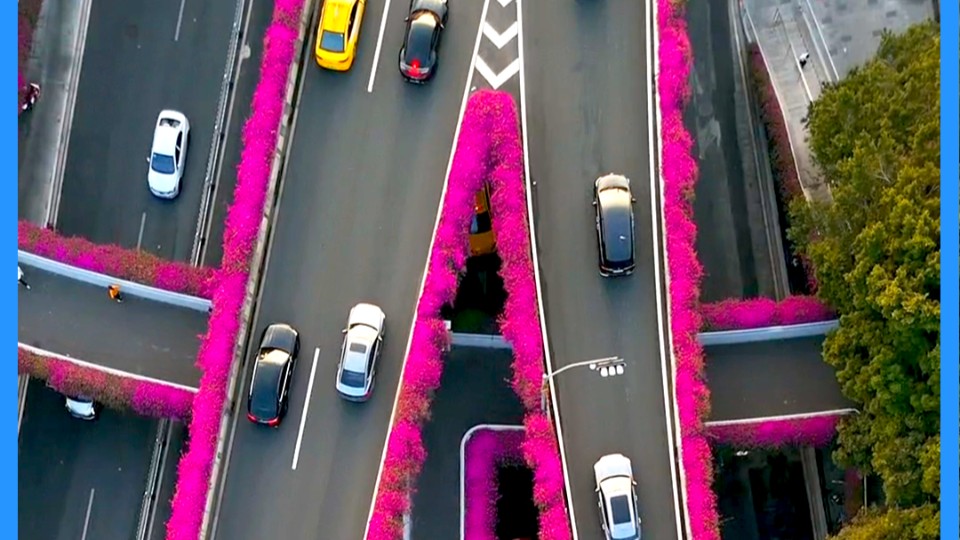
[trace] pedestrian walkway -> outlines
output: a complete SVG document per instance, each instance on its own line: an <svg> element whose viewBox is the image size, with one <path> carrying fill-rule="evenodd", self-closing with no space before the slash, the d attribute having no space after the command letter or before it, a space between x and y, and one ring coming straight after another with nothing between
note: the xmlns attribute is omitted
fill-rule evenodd
<svg viewBox="0 0 960 540"><path fill-rule="evenodd" d="M79 76L91 0L44 0L33 39L33 45L25 76L26 80L39 83L42 88L42 96L33 109L19 117L18 134L19 139L18 206L19 218L42 224L50 220L55 210L58 187L62 178L72 112Z"/></svg>
<svg viewBox="0 0 960 540"><path fill-rule="evenodd" d="M18 340L22 343L113 369L196 388L199 384L200 373L195 364L200 335L206 331L208 316L206 312L154 301L127 294L121 305L108 298L106 289L45 271L23 264L24 277L31 286L30 290L21 288L18 298Z"/></svg>
<svg viewBox="0 0 960 540"><path fill-rule="evenodd" d="M874 55L884 29L898 32L933 16L933 7L930 1L900 0L740 0L741 16L744 20L748 40L759 44L784 114L804 194L808 200L830 200L829 190L815 166L806 139L805 120L810 103L819 97L822 84L835 82Z"/></svg>

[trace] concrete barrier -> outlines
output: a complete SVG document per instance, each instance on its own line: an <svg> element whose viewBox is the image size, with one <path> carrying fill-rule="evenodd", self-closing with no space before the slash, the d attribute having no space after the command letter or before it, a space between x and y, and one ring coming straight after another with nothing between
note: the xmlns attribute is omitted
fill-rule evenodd
<svg viewBox="0 0 960 540"><path fill-rule="evenodd" d="M105 288L112 284L119 284L124 293L156 302L164 303L196 311L208 312L211 306L210 300L180 293L173 292L110 276L72 266L27 252L22 250L18 250L18 262L29 266L75 280Z"/></svg>
<svg viewBox="0 0 960 540"><path fill-rule="evenodd" d="M705 346L730 345L801 338L806 337L823 336L838 327L839 320L828 321L784 326L774 326L754 329L701 332L698 336L701 345Z"/></svg>

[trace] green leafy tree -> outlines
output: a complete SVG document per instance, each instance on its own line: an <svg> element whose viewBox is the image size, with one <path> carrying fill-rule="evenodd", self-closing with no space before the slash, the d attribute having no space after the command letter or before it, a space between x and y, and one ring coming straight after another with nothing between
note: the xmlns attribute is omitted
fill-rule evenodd
<svg viewBox="0 0 960 540"><path fill-rule="evenodd" d="M839 538L936 538L923 533L898 535L899 530L926 530L917 523L936 513L939 497L939 314L940 310L939 181L939 27L930 22L914 26L901 35L885 34L874 58L822 93L808 113L811 150L833 193L832 204L809 205L802 199L791 204L791 238L812 261L819 287L818 295L840 313L840 327L825 341L824 359L835 368L843 393L857 404L861 412L840 424L838 460L880 476L891 515L869 513L855 530L874 532L846 533ZM914 524L905 529L896 528L908 522Z"/></svg>
<svg viewBox="0 0 960 540"><path fill-rule="evenodd" d="M939 513L931 506L927 505L918 508L900 509L870 509L862 512L836 535L832 540L936 540L940 538L939 531Z"/></svg>

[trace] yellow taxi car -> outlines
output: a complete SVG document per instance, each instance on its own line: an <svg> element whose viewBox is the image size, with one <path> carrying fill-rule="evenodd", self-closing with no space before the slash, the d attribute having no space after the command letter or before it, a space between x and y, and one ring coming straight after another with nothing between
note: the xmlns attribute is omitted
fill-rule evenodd
<svg viewBox="0 0 960 540"><path fill-rule="evenodd" d="M469 238L470 252L471 256L479 256L493 253L495 249L495 239L490 215L489 192L486 186L477 193L475 201L475 213L471 221Z"/></svg>
<svg viewBox="0 0 960 540"><path fill-rule="evenodd" d="M355 58L360 29L365 7L365 0L324 0L318 25L315 52L315 58L318 65L323 68L338 71L346 71L350 69Z"/></svg>

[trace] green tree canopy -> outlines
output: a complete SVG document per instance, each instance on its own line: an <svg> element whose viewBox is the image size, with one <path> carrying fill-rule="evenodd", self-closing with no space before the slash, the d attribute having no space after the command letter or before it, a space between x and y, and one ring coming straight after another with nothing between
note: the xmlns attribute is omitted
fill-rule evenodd
<svg viewBox="0 0 960 540"><path fill-rule="evenodd" d="M840 538L935 538L921 534L899 536L897 530L927 530L916 522L932 515L939 502L939 313L940 309L939 182L939 27L930 22L914 26L901 35L885 34L874 58L822 93L809 112L810 148L832 192L833 203L811 206L800 200L791 204L791 238L814 264L820 297L840 313L840 327L825 340L824 359L835 368L843 392L861 410L840 425L838 460L880 475L888 506L902 508L925 506L929 509L892 514L873 524L860 522L860 530L877 532L851 533ZM909 520L913 526L898 529Z"/></svg>

